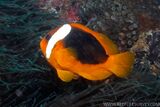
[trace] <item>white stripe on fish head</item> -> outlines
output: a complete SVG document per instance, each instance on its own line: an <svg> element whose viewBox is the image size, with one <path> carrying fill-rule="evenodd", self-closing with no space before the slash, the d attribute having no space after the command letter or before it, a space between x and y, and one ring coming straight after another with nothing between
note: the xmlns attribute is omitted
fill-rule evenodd
<svg viewBox="0 0 160 107"><path fill-rule="evenodd" d="M51 54L52 50L57 42L60 40L61 40L67 36L70 32L71 30L71 26L69 24L65 24L61 27L53 34L48 42L46 49L46 58L49 59Z"/></svg>

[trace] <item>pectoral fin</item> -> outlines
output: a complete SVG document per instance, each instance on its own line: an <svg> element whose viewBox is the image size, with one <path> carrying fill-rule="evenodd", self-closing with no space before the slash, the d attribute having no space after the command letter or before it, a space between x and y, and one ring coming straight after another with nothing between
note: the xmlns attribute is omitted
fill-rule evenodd
<svg viewBox="0 0 160 107"><path fill-rule="evenodd" d="M74 66L77 62L76 55L73 49L71 48L65 48L63 49L57 51L59 52L56 52L56 60L59 65L64 68L68 68L73 67L73 64Z"/></svg>

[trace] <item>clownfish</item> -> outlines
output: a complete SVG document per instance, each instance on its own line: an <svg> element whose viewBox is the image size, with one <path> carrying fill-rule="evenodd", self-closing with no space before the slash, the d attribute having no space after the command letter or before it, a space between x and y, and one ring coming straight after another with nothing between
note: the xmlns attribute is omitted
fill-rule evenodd
<svg viewBox="0 0 160 107"><path fill-rule="evenodd" d="M44 56L45 56L48 62L56 69L58 76L62 81L67 82L71 81L72 79L76 79L80 76L86 79L91 80L103 80L111 76L111 75L115 75L118 77L123 78L125 77L131 72L134 61L135 58L133 53L129 52L130 51L120 53L116 45L105 35L101 33L96 32L81 24L75 23L71 23L69 24L65 24L50 31L40 42L40 47Z"/></svg>

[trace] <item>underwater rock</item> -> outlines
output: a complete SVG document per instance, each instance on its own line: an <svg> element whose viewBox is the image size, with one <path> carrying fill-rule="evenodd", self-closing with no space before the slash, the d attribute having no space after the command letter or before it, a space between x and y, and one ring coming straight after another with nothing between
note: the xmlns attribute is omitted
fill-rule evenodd
<svg viewBox="0 0 160 107"><path fill-rule="evenodd" d="M160 72L157 72L157 69L160 69L160 48L159 50L160 44L160 30L151 30L147 32L143 32L142 35L141 33L137 41L133 46L131 49L132 52L133 50L136 54L136 62L137 60L136 64L138 65L138 64L142 65L146 63L146 61L149 65L153 73L156 73L157 76Z"/></svg>

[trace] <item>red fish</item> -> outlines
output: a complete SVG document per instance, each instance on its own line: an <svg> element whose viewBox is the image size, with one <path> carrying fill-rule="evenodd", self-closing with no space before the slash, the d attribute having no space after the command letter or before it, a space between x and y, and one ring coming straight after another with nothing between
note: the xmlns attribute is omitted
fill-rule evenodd
<svg viewBox="0 0 160 107"><path fill-rule="evenodd" d="M96 32L81 24L75 23L71 23L69 24L65 24L52 30L41 40L40 45L42 52L46 58L49 63L55 68L59 77L62 81L68 82L80 76L89 80L102 80L107 78L112 75L117 75L115 76L123 78L125 77L131 72L134 61L134 54L130 52L129 51L120 53L116 45L105 35L101 33Z"/></svg>

